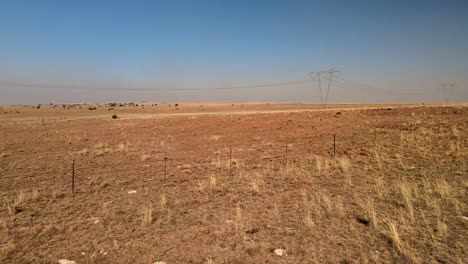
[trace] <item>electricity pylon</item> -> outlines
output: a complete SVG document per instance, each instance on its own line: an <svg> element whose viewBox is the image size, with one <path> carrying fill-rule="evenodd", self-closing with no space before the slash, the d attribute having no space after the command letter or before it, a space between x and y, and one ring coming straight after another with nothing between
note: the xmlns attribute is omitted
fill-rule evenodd
<svg viewBox="0 0 468 264"><path fill-rule="evenodd" d="M445 102L446 104L449 103L449 102L452 97L453 91L454 91L455 83L443 83L445 84L441 84L442 93L444 97Z"/></svg>
<svg viewBox="0 0 468 264"><path fill-rule="evenodd" d="M310 77L313 79L317 79L318 81L318 85L320 93L320 101L323 107L326 108L327 106L328 99L331 88L331 84L333 77L334 74L338 72L335 68L330 68L332 69L315 71L309 73ZM328 84L325 96L323 94L321 84L321 75L324 74L328 74L328 77L325 77L325 79L328 79Z"/></svg>

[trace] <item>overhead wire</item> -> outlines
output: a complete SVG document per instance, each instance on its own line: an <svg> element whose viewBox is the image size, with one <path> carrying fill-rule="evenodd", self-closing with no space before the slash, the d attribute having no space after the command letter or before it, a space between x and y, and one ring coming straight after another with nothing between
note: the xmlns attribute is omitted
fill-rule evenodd
<svg viewBox="0 0 468 264"><path fill-rule="evenodd" d="M187 88L162 88L140 87L112 87L108 88L100 87L79 86L67 84L48 84L30 83L26 83L11 81L0 80L0 87L21 87L26 88L49 89L55 89L78 90L91 90L120 91L190 91L213 90L232 90L241 89L262 88L283 86L307 83L312 80L308 79L306 80L295 80L282 82L262 84L256 85L234 86L220 87L209 87Z"/></svg>
<svg viewBox="0 0 468 264"><path fill-rule="evenodd" d="M355 81L351 81L338 76L336 76L335 79L337 86L348 89L350 88L353 89L359 89L360 91L364 91L376 94L391 95L417 95L421 93L423 91L395 91L397 90L389 91L384 90L359 82Z"/></svg>

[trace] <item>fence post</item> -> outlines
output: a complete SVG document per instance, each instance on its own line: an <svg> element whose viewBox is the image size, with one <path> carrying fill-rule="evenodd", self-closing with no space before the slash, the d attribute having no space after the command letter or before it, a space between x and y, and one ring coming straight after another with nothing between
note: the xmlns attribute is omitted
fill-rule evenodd
<svg viewBox="0 0 468 264"><path fill-rule="evenodd" d="M232 144L230 147L230 151L229 166L229 172L231 176L232 174Z"/></svg>
<svg viewBox="0 0 468 264"><path fill-rule="evenodd" d="M286 166L288 165L288 139L286 139L285 152Z"/></svg>
<svg viewBox="0 0 468 264"><path fill-rule="evenodd" d="M72 163L72 193L74 196L75 190L75 161L73 158Z"/></svg>
<svg viewBox="0 0 468 264"><path fill-rule="evenodd" d="M333 157L337 156L336 155L336 134L333 134Z"/></svg>
<svg viewBox="0 0 468 264"><path fill-rule="evenodd" d="M164 163L164 170L165 174L164 172L165 180L167 177L167 158L168 160L167 156L167 152L165 152Z"/></svg>

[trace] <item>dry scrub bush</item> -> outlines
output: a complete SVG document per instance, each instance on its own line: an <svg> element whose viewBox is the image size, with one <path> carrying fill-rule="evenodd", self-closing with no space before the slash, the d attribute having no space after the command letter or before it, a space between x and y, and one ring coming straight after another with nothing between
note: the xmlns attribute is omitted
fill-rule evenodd
<svg viewBox="0 0 468 264"><path fill-rule="evenodd" d="M13 216L14 215L21 210L22 210L22 207L26 202L28 200L25 192L21 191L22 192L17 193L15 197L12 199L4 199L4 204L8 211L9 215Z"/></svg>

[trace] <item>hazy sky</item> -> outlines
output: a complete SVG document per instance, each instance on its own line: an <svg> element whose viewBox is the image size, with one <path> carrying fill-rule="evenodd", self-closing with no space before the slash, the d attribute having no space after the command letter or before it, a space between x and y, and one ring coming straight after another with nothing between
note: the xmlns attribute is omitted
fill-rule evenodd
<svg viewBox="0 0 468 264"><path fill-rule="evenodd" d="M424 102L445 101L440 87L442 83L456 83L451 101L468 101L468 1L271 1L215 1L132 1L0 0L0 104L61 103L99 101L280 101L319 102L318 82L268 87L225 90L207 90L185 91L171 89L209 88L267 84L286 81L307 80L309 71L337 67L339 78L332 86L329 100L333 102L390 102L405 101ZM111 88L126 89L170 89L168 91L106 90ZM7 85L5 81L28 84L24 87Z"/></svg>

